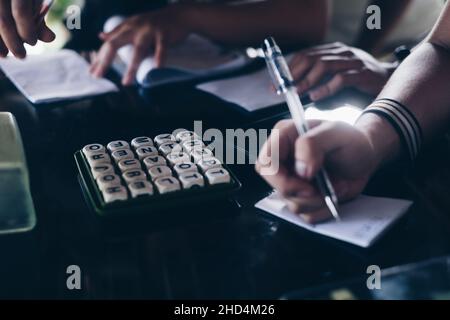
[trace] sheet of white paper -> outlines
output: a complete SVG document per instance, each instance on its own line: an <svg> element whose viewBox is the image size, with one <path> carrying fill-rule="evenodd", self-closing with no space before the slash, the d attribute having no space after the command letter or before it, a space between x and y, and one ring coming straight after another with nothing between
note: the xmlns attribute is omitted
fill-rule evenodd
<svg viewBox="0 0 450 320"><path fill-rule="evenodd" d="M284 102L284 97L277 95L272 89L271 91L272 82L267 70L265 69L246 75L238 77L205 83L197 86L197 88L201 90L217 96L222 99L228 102L233 103L241 107L250 112L255 111L282 103Z"/></svg>
<svg viewBox="0 0 450 320"><path fill-rule="evenodd" d="M224 52L221 48L205 38L195 34L191 34L185 41L169 49L166 58L165 65L170 68L198 75L202 75L217 71L224 70L244 65L247 60L244 55L234 52ZM149 72L156 67L155 60L150 56L143 61L140 66L137 73L137 79L138 83L143 84ZM130 63L133 57L134 49L132 45L127 45L118 50L118 55L123 63L127 65ZM119 24L123 22L124 18L119 16L113 16L105 24L104 31L109 32L116 28Z"/></svg>
<svg viewBox="0 0 450 320"><path fill-rule="evenodd" d="M92 76L89 72L89 65L80 55L73 51L67 50L62 50L55 53L40 55L33 55L29 56L24 60L20 60L12 57L0 60L0 66L3 71L28 100L35 104L53 102L63 100L74 99L117 91L117 87L111 81L104 79L98 79Z"/></svg>
<svg viewBox="0 0 450 320"><path fill-rule="evenodd" d="M341 217L341 221L330 220L326 222L314 225L309 224L305 222L297 215L289 211L287 207L276 192L257 203L255 206L280 218L313 232L366 248L370 246L397 220L407 212L408 208L412 205L411 201L396 199L372 197L362 195L350 202L340 206L339 210Z"/></svg>

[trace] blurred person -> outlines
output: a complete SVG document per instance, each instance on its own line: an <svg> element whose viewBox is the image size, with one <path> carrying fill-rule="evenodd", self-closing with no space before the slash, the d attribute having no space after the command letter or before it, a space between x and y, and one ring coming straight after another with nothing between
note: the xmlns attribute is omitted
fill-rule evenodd
<svg viewBox="0 0 450 320"><path fill-rule="evenodd" d="M426 1L422 0L404 0L390 1L376 0L371 2L363 1L342 0L333 2L335 12L332 23L334 27L330 29L327 35L327 40L340 39L338 42L312 47L301 51L294 56L290 65L298 89L302 94L308 92L312 101L317 101L332 96L342 89L350 87L375 97L382 89L401 61L395 59L383 60L379 58L380 52L391 51L398 46L413 46L420 42L432 28L443 7L443 1L439 0ZM381 11L381 29L369 30L366 25L367 14L358 27L355 16L361 16L368 5L378 5Z"/></svg>
<svg viewBox="0 0 450 320"><path fill-rule="evenodd" d="M100 38L104 42L92 66L92 73L101 78L108 69L116 56L117 50L126 45L133 44L135 49L133 58L123 79L123 84L128 85L133 83L139 64L153 51L157 66L163 65L165 56L168 48L184 40L193 32L223 45L236 47L243 46L259 45L268 34L274 35L280 43L287 45L298 44L307 45L319 43L324 38L328 22L328 10L329 4L327 0L269 0L255 2L243 1L236 3L230 0L223 3L197 3L193 1L172 4L159 9L136 15L130 17L110 33L101 33Z"/></svg>

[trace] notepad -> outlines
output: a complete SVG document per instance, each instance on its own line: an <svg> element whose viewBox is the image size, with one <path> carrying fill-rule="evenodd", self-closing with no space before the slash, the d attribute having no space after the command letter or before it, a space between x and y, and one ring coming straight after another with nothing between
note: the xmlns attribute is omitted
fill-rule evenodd
<svg viewBox="0 0 450 320"><path fill-rule="evenodd" d="M273 83L267 68L262 68L261 70L245 75L226 79L213 81L201 84L196 87L198 89L216 96L230 103L232 103L240 107L249 112L253 112L277 105L285 102L284 96L277 94L273 89ZM285 57L287 62L291 61L295 54L290 54Z"/></svg>
<svg viewBox="0 0 450 320"><path fill-rule="evenodd" d="M230 103L235 104L249 112L255 111L283 103L285 99L271 89L272 82L267 70L265 68L261 70L247 75L205 83L197 86L198 89L216 96Z"/></svg>
<svg viewBox="0 0 450 320"><path fill-rule="evenodd" d="M0 59L0 67L7 76L29 101L36 104L54 102L64 100L76 99L91 96L117 91L117 87L111 81L104 79L98 79L92 76L89 71L89 64L76 52L69 50L62 50L55 53L28 56L25 60L20 60L12 57L5 59Z"/></svg>
<svg viewBox="0 0 450 320"><path fill-rule="evenodd" d="M341 205L339 209L341 217L341 221L329 220L325 222L314 225L309 224L305 222L297 215L289 211L279 194L275 192L255 205L257 208L267 212L296 225L313 232L366 248L374 244L398 219L404 215L412 204L411 201L397 199L373 197L362 195L350 202Z"/></svg>
<svg viewBox="0 0 450 320"><path fill-rule="evenodd" d="M184 41L169 48L167 54L166 60L163 68L156 68L156 64L152 55L146 58L140 65L137 72L136 80L139 85L146 87L153 87L158 85L194 79L209 76L219 75L222 73L235 70L247 64L250 60L247 56L237 51L226 50L207 39L197 34L191 34ZM133 45L128 45L118 49L118 58L114 64L115 69L121 74L124 74L127 65L132 61L134 50ZM110 32L123 22L124 18L119 16L113 16L105 23L104 32Z"/></svg>

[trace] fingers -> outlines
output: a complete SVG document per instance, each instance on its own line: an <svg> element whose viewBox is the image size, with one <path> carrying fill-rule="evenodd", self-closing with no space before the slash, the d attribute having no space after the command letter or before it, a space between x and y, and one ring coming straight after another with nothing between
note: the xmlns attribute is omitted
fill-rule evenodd
<svg viewBox="0 0 450 320"><path fill-rule="evenodd" d="M293 159L293 146L298 134L292 121L284 120L277 123L268 139L261 150L256 165L256 170L262 175L274 175L278 174L278 170L281 163L286 163ZM291 155L291 159L289 159Z"/></svg>
<svg viewBox="0 0 450 320"><path fill-rule="evenodd" d="M8 54L9 50L8 49L1 38L0 39L0 56L1 58L5 58Z"/></svg>
<svg viewBox="0 0 450 320"><path fill-rule="evenodd" d="M315 121L309 123L311 129L305 137L299 137L293 122L289 120L278 123L275 128L279 134L277 138L270 137L260 154L256 168L261 173L261 163L267 163L267 157L273 159L278 156L280 163L278 171L274 174L262 174L262 176L270 185L276 189L285 200L291 212L301 215L304 220L310 223L314 223L328 219L331 215L325 205L323 198L316 188L313 179L323 164L325 156L329 153L339 148L346 139L336 138L337 132L341 133L340 124ZM343 181L335 186L339 196L347 196L348 192L347 182ZM279 151L276 155L274 150Z"/></svg>
<svg viewBox="0 0 450 320"><path fill-rule="evenodd" d="M300 178L295 172L294 159L294 144L295 140L298 136L295 126L292 121L280 121L273 130L279 133L277 134L272 133L268 140L261 151L256 167L256 169L269 184L280 192L282 196L302 205L306 208L310 208L318 205L317 192L314 186L310 183ZM275 161L279 161L279 166L276 171L266 175L262 170L264 165L269 165Z"/></svg>
<svg viewBox="0 0 450 320"><path fill-rule="evenodd" d="M348 142L352 140L352 131L348 130L348 125L338 122L323 122L323 123L309 130L307 134L297 139L295 146L295 158L297 166L303 167L302 171L298 172L299 176L305 179L311 180L316 176L318 172L324 165L325 158L332 158L333 154L338 152L341 148L345 147Z"/></svg>
<svg viewBox="0 0 450 320"><path fill-rule="evenodd" d="M12 17L14 18L18 35L20 36L22 40L31 45L35 45L38 39L36 27L36 18L34 10L33 5L31 5L29 0L15 0L11 1L11 5Z"/></svg>
<svg viewBox="0 0 450 320"><path fill-rule="evenodd" d="M288 204L291 211L298 214L303 214L316 212L326 205L323 198L319 193L315 193L314 196L307 197L303 196L289 197L285 197L286 203Z"/></svg>
<svg viewBox="0 0 450 320"><path fill-rule="evenodd" d="M360 75L361 75L359 70L349 70L351 71L342 72L335 75L330 81L325 84L318 87L310 91L309 95L312 101L317 101L333 95L344 88L351 86L357 86L360 80Z"/></svg>
<svg viewBox="0 0 450 320"><path fill-rule="evenodd" d="M150 42L143 37L140 38L138 38L134 45L134 51L132 60L128 67L124 77L122 81L124 85L133 85L139 67L141 63L148 55L150 47Z"/></svg>
<svg viewBox="0 0 450 320"><path fill-rule="evenodd" d="M55 40L56 36L54 32L44 23L43 23L39 32L39 40L43 41L44 42L49 43Z"/></svg>
<svg viewBox="0 0 450 320"><path fill-rule="evenodd" d="M297 81L302 78L309 69L313 66L317 59L323 56L339 55L342 50L349 50L348 48L340 43L332 43L330 44L321 45L306 49L301 51L293 57L289 65L293 76L294 80Z"/></svg>
<svg viewBox="0 0 450 320"><path fill-rule="evenodd" d="M334 74L340 71L349 70L358 70L363 67L363 62L358 59L342 57L332 56L324 56L317 60L312 67L306 74L303 80L298 83L297 86L299 92L305 92L317 85L325 76L330 74Z"/></svg>
<svg viewBox="0 0 450 320"><path fill-rule="evenodd" d="M160 69L164 64L167 52L167 45L162 34L163 33L158 32L156 35L155 48L155 57L154 55L156 66Z"/></svg>
<svg viewBox="0 0 450 320"><path fill-rule="evenodd" d="M107 41L103 44L95 60L91 66L91 72L94 76L99 77L103 77L116 57L117 52L121 47L130 42L129 36L128 32L123 34L119 34L114 37L109 37Z"/></svg>
<svg viewBox="0 0 450 320"><path fill-rule="evenodd" d="M333 216L323 202L321 206L315 208L311 211L304 211L303 206L298 204L298 203L286 200L286 204L290 212L292 212L299 215L305 222L310 224L314 224L328 220Z"/></svg>
<svg viewBox="0 0 450 320"><path fill-rule="evenodd" d="M24 49L23 41L17 32L15 23L11 11L11 1L0 1L0 35L3 41L6 46L16 57L21 59L25 58L26 54L25 47Z"/></svg>
<svg viewBox="0 0 450 320"><path fill-rule="evenodd" d="M328 208L323 206L318 210L312 213L300 213L300 217L306 222L310 224L314 224L328 220L332 218L332 215L328 209Z"/></svg>
<svg viewBox="0 0 450 320"><path fill-rule="evenodd" d="M128 28L128 26L127 25L129 20L126 20L120 24L113 29L112 31L108 32L102 32L99 34L99 38L104 41L107 41L111 39L116 38L124 34Z"/></svg>

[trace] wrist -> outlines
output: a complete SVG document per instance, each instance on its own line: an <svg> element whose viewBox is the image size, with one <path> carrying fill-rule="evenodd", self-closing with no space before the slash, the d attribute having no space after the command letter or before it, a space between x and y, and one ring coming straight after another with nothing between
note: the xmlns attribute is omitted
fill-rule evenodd
<svg viewBox="0 0 450 320"><path fill-rule="evenodd" d="M364 134L372 148L374 159L374 166L373 171L374 171L385 164L397 158L400 153L401 143L400 138L397 133L389 122L379 115L368 113L369 114L364 114L360 117L354 127L359 130Z"/></svg>

